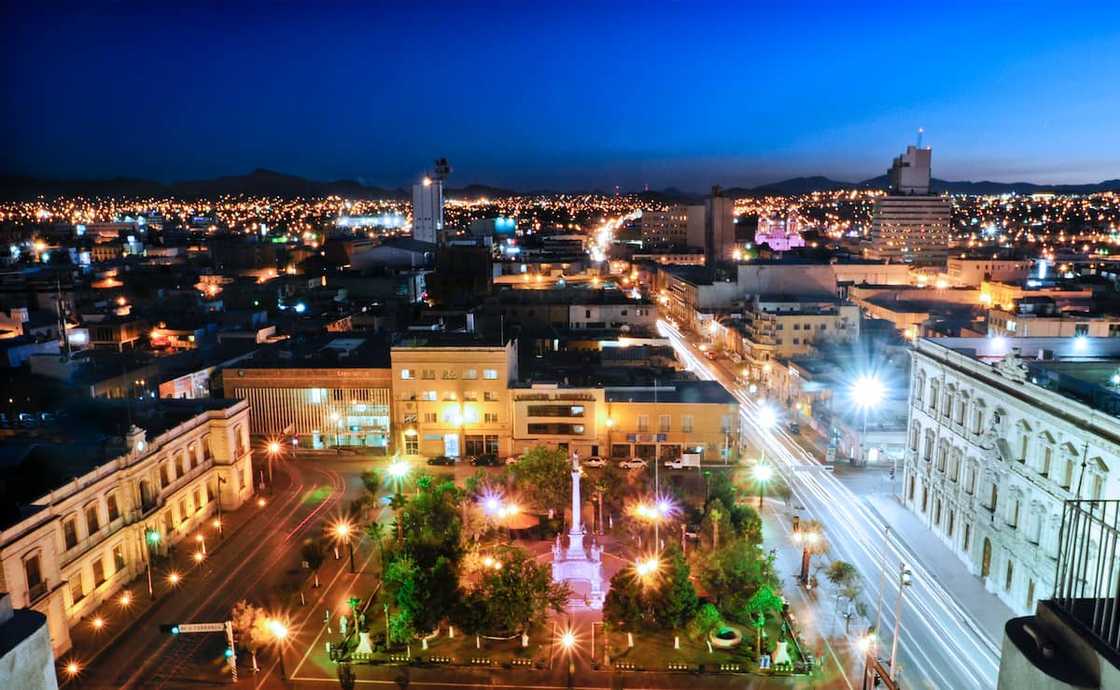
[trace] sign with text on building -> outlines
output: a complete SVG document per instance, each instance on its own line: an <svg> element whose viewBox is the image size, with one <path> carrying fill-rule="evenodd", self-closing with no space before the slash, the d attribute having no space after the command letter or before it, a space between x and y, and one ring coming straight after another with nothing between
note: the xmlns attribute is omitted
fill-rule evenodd
<svg viewBox="0 0 1120 690"><path fill-rule="evenodd" d="M180 624L178 627L180 633L196 633L221 632L225 630L225 623L220 622L218 623L194 623Z"/></svg>

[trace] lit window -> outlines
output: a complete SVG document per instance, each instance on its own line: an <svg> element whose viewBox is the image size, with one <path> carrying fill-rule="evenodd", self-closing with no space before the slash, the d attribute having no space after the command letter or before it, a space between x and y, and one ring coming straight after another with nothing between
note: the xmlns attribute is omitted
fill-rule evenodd
<svg viewBox="0 0 1120 690"><path fill-rule="evenodd" d="M407 369L402 369L400 375L402 380L408 380L412 378L412 374L411 370Z"/></svg>
<svg viewBox="0 0 1120 690"><path fill-rule="evenodd" d="M483 378L487 380L496 380L498 377L497 370L491 369L483 369Z"/></svg>

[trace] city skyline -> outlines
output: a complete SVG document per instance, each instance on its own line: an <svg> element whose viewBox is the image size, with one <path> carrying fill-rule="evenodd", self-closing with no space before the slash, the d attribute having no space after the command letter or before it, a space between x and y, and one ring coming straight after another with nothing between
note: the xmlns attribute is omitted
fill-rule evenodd
<svg viewBox="0 0 1120 690"><path fill-rule="evenodd" d="M1116 109L1118 95L1098 86L1117 70L1120 40L1110 7L1079 7L1051 17L1042 4L972 9L965 24L951 8L917 17L905 8L832 8L808 2L786 10L702 8L657 3L639 12L625 5L552 10L498 4L469 8L336 7L326 11L241 5L224 10L135 7L7 10L7 24L21 28L7 47L5 173L55 178L143 177L165 182L236 174L263 167L314 179L354 179L369 185L399 187L418 180L434 157L448 156L457 170L448 186L480 182L510 189L705 189L708 185L753 186L808 174L855 182L884 174L882 162L925 130L925 142L938 150L934 176L940 179L1088 183L1116 177L1117 131L1092 114Z"/></svg>

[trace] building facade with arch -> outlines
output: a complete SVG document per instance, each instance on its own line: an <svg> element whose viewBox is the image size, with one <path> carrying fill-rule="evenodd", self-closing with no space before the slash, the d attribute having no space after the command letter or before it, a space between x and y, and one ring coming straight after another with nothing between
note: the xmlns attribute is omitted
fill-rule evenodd
<svg viewBox="0 0 1120 690"><path fill-rule="evenodd" d="M914 350L902 492L903 503L966 563L971 573L1019 615L1033 613L1037 600L1052 597L1066 500L1120 499L1120 418L1120 395L1114 379L1120 367L1120 338L943 338L918 340Z"/></svg>

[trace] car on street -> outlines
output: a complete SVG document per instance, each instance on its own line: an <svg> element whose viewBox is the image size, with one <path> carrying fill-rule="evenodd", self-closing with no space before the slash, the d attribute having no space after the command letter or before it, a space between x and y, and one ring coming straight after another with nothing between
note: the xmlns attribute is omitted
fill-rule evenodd
<svg viewBox="0 0 1120 690"><path fill-rule="evenodd" d="M619 468L628 470L637 469L644 469L649 465L643 458L631 458L627 460L623 460L618 464Z"/></svg>
<svg viewBox="0 0 1120 690"><path fill-rule="evenodd" d="M800 426L798 422L789 422L787 425L788 432L792 435L799 435L801 431Z"/></svg>
<svg viewBox="0 0 1120 690"><path fill-rule="evenodd" d="M476 466L499 466L501 463L496 454L481 454L470 458L470 464Z"/></svg>
<svg viewBox="0 0 1120 690"><path fill-rule="evenodd" d="M455 458L442 455L426 459L428 465L439 466L454 465L456 461Z"/></svg>
<svg viewBox="0 0 1120 690"><path fill-rule="evenodd" d="M602 458L598 456L590 456L585 460L580 463L583 465L592 468L600 468L606 466L606 461Z"/></svg>
<svg viewBox="0 0 1120 690"><path fill-rule="evenodd" d="M663 466L667 468L676 470L688 468L700 468L700 454L688 453L674 459L665 461Z"/></svg>

